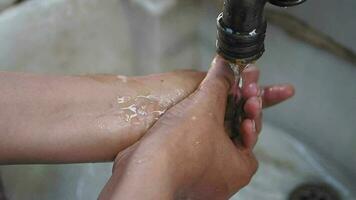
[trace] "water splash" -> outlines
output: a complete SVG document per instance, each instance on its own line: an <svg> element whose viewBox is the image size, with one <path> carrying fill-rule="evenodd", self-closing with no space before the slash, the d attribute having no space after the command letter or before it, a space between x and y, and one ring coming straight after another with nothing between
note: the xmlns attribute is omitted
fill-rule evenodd
<svg viewBox="0 0 356 200"><path fill-rule="evenodd" d="M142 95L134 97L125 96L121 96L117 97L117 102L119 106L119 111L121 115L125 122L132 122L132 121L136 124L146 117L149 117L155 120L157 120L160 116L164 114L166 110L165 106L161 104L160 99L152 95Z"/></svg>
<svg viewBox="0 0 356 200"><path fill-rule="evenodd" d="M121 96L117 97L117 102L118 104L122 104L130 100L132 98L130 97L119 97Z"/></svg>
<svg viewBox="0 0 356 200"><path fill-rule="evenodd" d="M108 109L108 110L103 111L101 115L97 119L97 127L104 132L112 133L124 129L141 128L146 130L150 128L168 109L177 103L181 99L185 96L187 96L186 91L181 88L174 89L174 91L162 94L161 93L155 94L148 93L135 96L136 95L123 95L117 96Z"/></svg>

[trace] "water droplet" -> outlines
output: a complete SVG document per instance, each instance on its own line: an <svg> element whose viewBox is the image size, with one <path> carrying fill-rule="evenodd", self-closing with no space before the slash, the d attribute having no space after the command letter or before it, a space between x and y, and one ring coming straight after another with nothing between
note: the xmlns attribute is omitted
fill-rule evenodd
<svg viewBox="0 0 356 200"><path fill-rule="evenodd" d="M126 76L123 76L119 75L117 76L118 80L122 81L123 83L127 83L128 79Z"/></svg>
<svg viewBox="0 0 356 200"><path fill-rule="evenodd" d="M123 97L119 96L118 98L117 96L117 102L118 104L122 104L130 100L130 97Z"/></svg>

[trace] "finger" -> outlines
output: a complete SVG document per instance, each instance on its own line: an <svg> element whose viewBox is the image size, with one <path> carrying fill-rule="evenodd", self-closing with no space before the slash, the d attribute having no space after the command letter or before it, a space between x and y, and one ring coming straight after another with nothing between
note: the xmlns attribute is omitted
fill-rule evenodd
<svg viewBox="0 0 356 200"><path fill-rule="evenodd" d="M265 108L270 107L274 105L278 104L290 98L295 95L295 90L293 86L289 84L283 84L279 85L276 85L270 86L263 88L261 97L262 95L263 107Z"/></svg>
<svg viewBox="0 0 356 200"><path fill-rule="evenodd" d="M242 140L242 144L245 148L249 149L253 149L257 142L257 138L255 122L254 121L250 119L247 119L243 121L240 127L240 132Z"/></svg>
<svg viewBox="0 0 356 200"><path fill-rule="evenodd" d="M247 86L252 83L257 83L259 79L260 72L258 68L254 65L250 64L243 72L242 74L243 82L243 86Z"/></svg>
<svg viewBox="0 0 356 200"><path fill-rule="evenodd" d="M212 65L206 77L202 82L198 90L192 97L203 106L207 107L212 112L219 118L223 119L224 118L227 100L228 94L234 79L233 73L229 65L229 63L219 56L217 56L212 63Z"/></svg>
<svg viewBox="0 0 356 200"><path fill-rule="evenodd" d="M247 100L244 106L244 110L247 117L247 118L254 119L258 118L259 117L261 112L262 112L262 101L260 97L255 97L257 96L253 97L248 99Z"/></svg>
<svg viewBox="0 0 356 200"><path fill-rule="evenodd" d="M250 83L250 84L243 86L242 91L242 97L243 99L247 99L252 97L254 96L258 96L259 90L259 88L257 84L255 83Z"/></svg>

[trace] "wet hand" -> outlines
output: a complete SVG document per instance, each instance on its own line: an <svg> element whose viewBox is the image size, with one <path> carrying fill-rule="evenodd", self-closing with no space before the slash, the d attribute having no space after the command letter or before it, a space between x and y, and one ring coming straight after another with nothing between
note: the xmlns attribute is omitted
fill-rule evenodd
<svg viewBox="0 0 356 200"><path fill-rule="evenodd" d="M266 86L259 86L258 82L259 80L260 72L258 68L254 65L249 65L242 74L243 80L243 86L240 92L243 100L246 101L243 108L246 116L246 118L241 124L237 124L239 127L239 129L244 136L244 144L250 148L254 147L257 142L257 135L261 132L262 128L262 116L261 107L265 109L281 103L294 96L295 92L294 87L290 84L281 84ZM230 122L225 124L231 124Z"/></svg>
<svg viewBox="0 0 356 200"><path fill-rule="evenodd" d="M87 101L92 101L97 102L98 106L92 103L87 105L91 105L88 109L94 115L92 120L87 126L97 135L107 136L101 146L106 148L101 148L100 155L106 154L105 160L112 160L121 151L138 141L160 117L163 113L195 91L207 73L186 70L138 77L111 76L90 76L89 79L95 81L100 87L106 89L93 89L90 95L95 97L86 97ZM250 114L249 118L252 119L244 122L241 128L247 135L252 135L247 128L256 126L256 132L260 132L261 128L261 112L259 112L260 98L258 98L258 93L262 97L262 101L265 106L269 106L283 101L293 95L293 87L288 85L272 86L259 89L257 83L259 76L259 70L254 66L250 66L243 74L245 82L243 92L243 98L247 99L252 98L246 102L245 108ZM245 139L253 144L255 140L252 136L251 139ZM86 109L79 112L88 112Z"/></svg>
<svg viewBox="0 0 356 200"><path fill-rule="evenodd" d="M252 150L257 140L257 125L261 115L262 99L267 100L266 105L275 102L276 98L271 98L270 94L259 90L256 83L258 79L258 70L252 66L244 75L246 83L242 92L247 101L244 109L247 115L241 126L242 141L232 141L226 133L224 127L224 120L227 96L233 79L231 70L222 59L216 58L207 76L196 91L191 95L170 109L145 135L141 140L131 147L118 155L114 169L114 173L101 195L101 199L170 199L175 198L226 199L248 183L257 168L257 162L253 154ZM284 99L289 96L289 87L279 90L278 99ZM288 95L280 95L284 92Z"/></svg>

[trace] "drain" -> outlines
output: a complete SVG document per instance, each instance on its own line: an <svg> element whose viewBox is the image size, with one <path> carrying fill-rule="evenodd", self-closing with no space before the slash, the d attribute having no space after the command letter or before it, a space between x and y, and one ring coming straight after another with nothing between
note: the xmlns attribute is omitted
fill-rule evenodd
<svg viewBox="0 0 356 200"><path fill-rule="evenodd" d="M308 184L303 184L299 186L290 194L289 199L290 200L340 200L339 194L338 194L336 190L329 185L324 183L318 184L306 183Z"/></svg>

